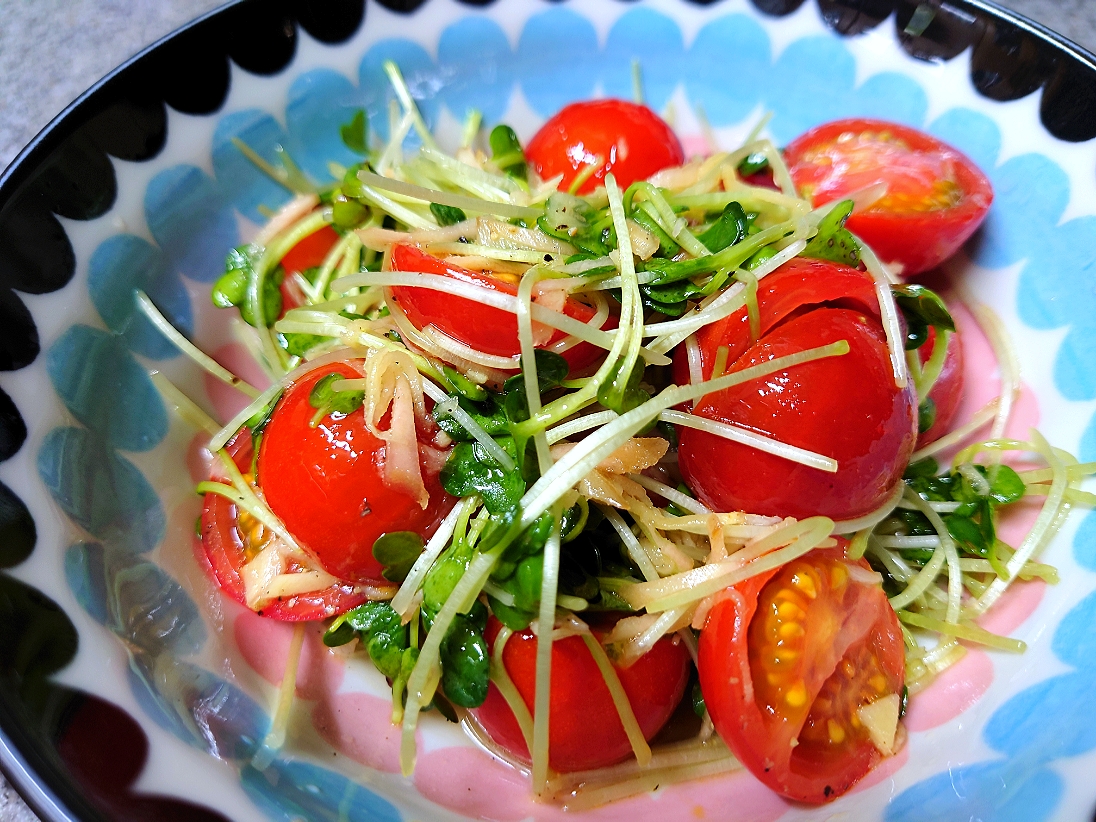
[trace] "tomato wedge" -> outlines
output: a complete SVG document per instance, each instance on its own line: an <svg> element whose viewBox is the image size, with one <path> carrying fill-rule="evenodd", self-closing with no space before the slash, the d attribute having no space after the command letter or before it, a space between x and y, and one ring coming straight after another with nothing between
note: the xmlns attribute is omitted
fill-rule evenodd
<svg viewBox="0 0 1096 822"><path fill-rule="evenodd" d="M849 354L817 360L704 397L693 409L694 414L741 427L838 461L836 474L801 464L692 428L680 428L679 464L684 478L700 499L715 510L744 510L756 513L802 518L821 514L841 521L861 516L881 506L902 476L916 440L916 404L911 386L896 387L873 284L867 273L827 261L794 259L761 281L758 295L760 337L752 342L746 309L697 332L703 376L710 377L719 348L727 347L727 371L736 371L782 356L846 339L850 346ZM679 349L675 356L675 378L680 384L689 381L687 351Z"/></svg>
<svg viewBox="0 0 1096 822"><path fill-rule="evenodd" d="M715 728L742 763L762 782L789 799L812 803L827 802L846 792L885 756L873 741L863 707L887 698L896 721L904 683L904 647L898 620L877 579L863 560L852 562L844 557L844 539L840 547L814 551L782 567L734 586L712 609L700 636L698 665L702 692ZM878 728L884 736L895 727Z"/></svg>
<svg viewBox="0 0 1096 822"><path fill-rule="evenodd" d="M905 276L927 271L953 255L980 225L992 203L993 193L989 181L971 160L952 147L916 129L884 121L848 118L821 125L793 140L785 150L785 159L798 190L816 206L847 197L858 191L881 183L887 186L886 194L865 210L854 211L846 226L870 245L883 261L900 265Z"/></svg>
<svg viewBox="0 0 1096 822"><path fill-rule="evenodd" d="M645 106L617 99L607 99L575 103L567 106L547 121L528 144L525 151L527 159L543 180L563 174L560 188L566 191L584 168L600 160L598 168L578 189L578 193L590 193L601 183L610 170L622 189L665 168L682 164L685 156L680 142L667 123Z"/></svg>
<svg viewBox="0 0 1096 822"><path fill-rule="evenodd" d="M948 432L962 399L964 358L961 335L956 331L951 334L948 341L948 347L940 374L927 395L934 404L934 419L930 427L919 435L917 445L921 447L935 441ZM923 364L928 360L935 348L937 337L935 328L930 327L928 341L918 349L919 358Z"/></svg>
<svg viewBox="0 0 1096 822"><path fill-rule="evenodd" d="M549 734L549 765L558 772L571 772L607 766L627 758L633 752L604 679L582 637L570 636L553 642ZM682 696L689 677L689 658L684 645L675 637L666 637L629 667L615 669L645 737L648 741L659 731L673 713ZM489 737L519 760L530 762L529 751L516 718L493 681L484 704L471 711ZM508 640L502 654L506 670L530 712L534 711L537 638L530 629L514 633ZM486 638L492 651L502 624L493 615L488 621Z"/></svg>
<svg viewBox="0 0 1096 822"><path fill-rule="evenodd" d="M304 238L284 255L281 262L285 275L280 287L282 292L284 311L303 305L306 301L303 295L293 279L294 274L303 273L309 269L321 266L327 255L339 240L339 235L332 227L326 226Z"/></svg>
<svg viewBox="0 0 1096 822"><path fill-rule="evenodd" d="M510 312L478 303L466 298L418 287L397 286L390 289L391 296L405 312L409 321L420 330L430 325L452 338L478 351L500 357L517 357L520 353L516 316ZM438 274L488 290L512 296L518 295L516 286L485 274L468 270L432 256L414 246L396 245L392 253L392 270ZM573 373L586 368L604 356L604 350L587 343L580 343L562 352ZM588 324L596 315L595 308L568 297L561 308L564 315ZM545 348L565 338L567 334L534 323L534 333L547 339L537 347ZM610 315L602 328L615 328L616 318Z"/></svg>
<svg viewBox="0 0 1096 822"><path fill-rule="evenodd" d="M200 524L201 539L197 546L198 560L224 592L242 605L246 605L245 587L239 571L247 560L247 547L240 527L239 512L234 504L223 497L206 493ZM260 615L282 621L311 621L325 619L344 612L364 602L367 596L351 583L340 582L325 590L271 601L259 611ZM241 472L250 472L253 453L251 431L245 428L228 444L227 448Z"/></svg>
<svg viewBox="0 0 1096 822"><path fill-rule="evenodd" d="M308 400L314 385L332 372L351 379L362 377L348 365L337 364L312 371L290 387L276 406L264 431L258 457L258 482L270 507L300 544L314 554L326 571L341 579L357 582L381 580L382 567L371 553L375 540L387 532L414 531L427 538L456 501L441 488L439 474L445 456L420 443L420 465L429 500L425 509L403 489L390 487L384 480L385 443L368 430L362 408L347 414L331 412L313 425L317 411Z"/></svg>

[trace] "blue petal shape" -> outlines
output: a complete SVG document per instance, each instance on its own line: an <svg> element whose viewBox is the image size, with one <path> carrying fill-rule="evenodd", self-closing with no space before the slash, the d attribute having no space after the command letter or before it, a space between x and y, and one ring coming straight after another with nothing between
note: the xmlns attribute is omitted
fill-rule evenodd
<svg viewBox="0 0 1096 822"><path fill-rule="evenodd" d="M843 43L831 37L819 36L800 39L789 45L773 66L770 78L762 86L766 95L765 102L775 112L770 128L778 143L785 143L812 127L839 118L846 110L848 96L855 82L856 66L854 58Z"/></svg>
<svg viewBox="0 0 1096 822"><path fill-rule="evenodd" d="M227 250L240 244L234 216L224 201L215 182L200 169L190 165L178 165L160 172L149 183L145 192L144 204L146 220L151 232L164 253L169 269L199 282L213 282L224 270L224 257Z"/></svg>
<svg viewBox="0 0 1096 822"><path fill-rule="evenodd" d="M173 325L185 333L190 333L193 321L189 298L179 279L167 271L160 249L133 235L121 234L107 238L93 252L89 262L88 287L92 302L108 328L120 335L127 346L137 353L155 359L175 357L179 353L135 306L134 290L143 289Z"/></svg>
<svg viewBox="0 0 1096 822"><path fill-rule="evenodd" d="M388 103L395 98L390 81L383 67L386 61L391 60L398 66L414 100L428 127L434 123L437 109L438 78L433 60L422 47L413 41L393 38L380 41L373 45L364 56L359 66L359 84L365 109L369 118L370 128L385 140L389 139ZM419 141L413 130L407 141L407 145L418 145Z"/></svg>
<svg viewBox="0 0 1096 822"><path fill-rule="evenodd" d="M98 621L124 640L129 650L158 655L166 651L176 656L197 653L205 643L206 631L196 605L183 588L155 564L99 543L78 543L68 548L65 555L66 579L81 605Z"/></svg>
<svg viewBox="0 0 1096 822"><path fill-rule="evenodd" d="M274 167L281 165L275 148L286 146L286 136L281 127L269 113L260 109L249 109L224 116L217 123L212 142L212 161L218 184L225 199L250 220L261 224L267 219L259 207L275 211L291 198L290 192L272 179L246 156L234 140L240 141ZM229 249L223 248L219 253L225 253Z"/></svg>
<svg viewBox="0 0 1096 822"><path fill-rule="evenodd" d="M770 40L764 29L752 18L742 14L732 14L713 20L702 27L691 46L682 69L687 95L692 102L701 106L712 124L717 126L739 123L761 103L761 91L769 81L772 61Z"/></svg>
<svg viewBox="0 0 1096 822"><path fill-rule="evenodd" d="M632 66L634 61L640 63L645 101L656 112L665 107L681 77L685 51L682 33L676 21L665 15L645 7L637 7L629 10L619 18L610 30L602 57L602 85L607 95L629 100L633 98Z"/></svg>
<svg viewBox="0 0 1096 822"><path fill-rule="evenodd" d="M512 86L513 54L505 33L495 21L484 17L468 17L449 26L442 33L438 47L438 70L443 85L440 92L441 99L456 118L463 119L473 108L483 113L484 123L493 124L501 119L508 105Z"/></svg>
<svg viewBox="0 0 1096 822"><path fill-rule="evenodd" d="M240 689L202 668L176 659L167 664L157 664L157 657L139 653L131 657L129 676L132 692L144 711L159 725L183 741L222 759L243 763L253 756L269 726L270 719L252 699Z"/></svg>
<svg viewBox="0 0 1096 822"><path fill-rule="evenodd" d="M1078 705L1091 705L1096 697L1096 680L1090 672L1057 676L1034 685L1014 696L998 709L985 727L983 735L989 745L1005 754L1030 762L1048 763L1060 758L1079 755L1096 747L1096 724L1077 720L1076 711ZM1055 650L1059 650L1063 629L1059 628L1054 640ZM1065 618L1070 619L1081 609L1077 609ZM1091 637L1088 641L1089 647L1096 647Z"/></svg>
<svg viewBox="0 0 1096 822"><path fill-rule="evenodd" d="M924 121L928 108L927 95L919 83L905 75L891 72L884 72L869 77L854 93L844 116L856 116L882 119L919 128Z"/></svg>
<svg viewBox="0 0 1096 822"><path fill-rule="evenodd" d="M891 801L885 816L886 822L956 822L961 819L982 822L1040 822L1050 819L1065 790L1063 779L1051 769L1023 769L1013 762L993 761L943 772L916 784Z"/></svg>
<svg viewBox="0 0 1096 822"><path fill-rule="evenodd" d="M1096 511L1090 511L1082 521L1074 537L1073 550L1076 561L1083 567L1092 571L1096 571ZM1082 460L1088 461L1089 457L1081 456ZM1093 431L1093 427L1090 423L1089 431ZM1086 432L1086 439L1089 438L1089 432Z"/></svg>
<svg viewBox="0 0 1096 822"><path fill-rule="evenodd" d="M38 453L37 470L49 493L71 519L97 539L117 545L119 549L137 553L149 550L163 537L165 526L165 516L161 502L140 471L131 463L113 452L99 436L83 428L55 428L46 435Z"/></svg>
<svg viewBox="0 0 1096 822"><path fill-rule="evenodd" d="M315 822L400 822L404 817L392 803L370 790L333 771L305 762L276 760L265 771L258 771L249 764L242 769L241 778L244 789L259 808L273 820L288 822L305 819Z"/></svg>
<svg viewBox="0 0 1096 822"><path fill-rule="evenodd" d="M1001 139L1000 129L994 121L985 115L966 108L956 108L948 111L933 121L928 130L934 136L964 153L988 176L995 166L1000 149Z"/></svg>
<svg viewBox="0 0 1096 822"><path fill-rule="evenodd" d="M288 149L294 161L316 181L332 180L327 163L334 162L347 166L363 161L363 157L355 154L342 142L339 128L352 119L356 110L363 108L362 96L356 86L342 74L329 69L317 69L303 74L294 81L289 90L286 111L286 119L289 136Z"/></svg>
<svg viewBox="0 0 1096 822"><path fill-rule="evenodd" d="M554 7L530 17L522 32L515 58L515 74L526 98L534 110L544 117L549 117L569 103L592 98L597 75L599 43L593 25L584 17L570 8Z"/></svg>
<svg viewBox="0 0 1096 822"><path fill-rule="evenodd" d="M47 355L47 370L56 392L76 419L99 434L109 445L123 450L146 451L156 446L167 433L169 424L164 404L147 374L115 335L79 324L69 328L50 348Z"/></svg>
<svg viewBox="0 0 1096 822"><path fill-rule="evenodd" d="M1035 247L1047 233L1053 231L1069 199L1069 181L1063 170L1046 156L1035 154L1027 154L1012 158L989 174L995 193L995 202L983 226L983 237L976 249L975 261L988 268L1005 267L1035 253ZM1039 260L1039 266L1046 265L1046 260Z"/></svg>
<svg viewBox="0 0 1096 822"><path fill-rule="evenodd" d="M1077 604L1061 621L1055 633L1052 646L1054 653L1063 661L1083 671L1090 680L1090 687L1096 691L1096 591ZM1080 702L1076 704L1096 704L1096 702ZM1093 733L1096 733L1096 723L1093 723ZM1076 717L1069 717L1069 721L1073 721Z"/></svg>

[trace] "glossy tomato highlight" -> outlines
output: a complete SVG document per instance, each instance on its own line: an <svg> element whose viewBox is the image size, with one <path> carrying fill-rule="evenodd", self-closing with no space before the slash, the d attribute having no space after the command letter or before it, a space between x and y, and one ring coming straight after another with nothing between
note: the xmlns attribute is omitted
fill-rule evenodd
<svg viewBox="0 0 1096 822"><path fill-rule="evenodd" d="M420 331L430 324L448 336L480 352L501 357L517 357L520 353L516 316L510 312L478 303L466 298L418 287L396 286L390 288L391 296L405 312L409 321ZM413 246L399 245L392 249L392 270L438 274L488 290L512 296L517 296L517 287L509 282L448 263ZM579 343L561 353L574 373L585 369L604 355L603 350L588 343ZM596 315L595 308L567 297L561 309L564 315L588 324ZM534 335L544 338L537 348L545 348L565 338L566 333L534 323ZM606 329L616 327L616 318L610 315L601 327Z"/></svg>
<svg viewBox="0 0 1096 822"><path fill-rule="evenodd" d="M916 129L884 121L850 118L821 125L793 140L785 149L785 159L798 190L816 206L847 197L871 186L886 184L886 195L864 210L855 210L846 227L869 244L884 262L901 264L903 275L913 275L931 269L955 253L983 221L994 197L989 181L971 160L954 148Z"/></svg>
<svg viewBox="0 0 1096 822"><path fill-rule="evenodd" d="M346 364L336 364L313 371L291 386L276 406L264 430L258 458L258 482L268 504L302 546L313 553L327 571L340 579L351 581L380 581L382 567L372 555L373 543L383 534L396 531L413 531L427 538L456 501L443 490L438 477L445 455L430 458L429 446L420 445L420 466L429 501L425 509L406 491L386 485L383 474L384 443L367 429L363 408L348 414L331 412L312 425L317 411L308 400L313 386L332 372L353 380L362 376Z"/></svg>
<svg viewBox="0 0 1096 822"><path fill-rule="evenodd" d="M573 635L553 642L549 726L549 764L556 772L571 772L607 766L627 758L633 752L605 681L582 637ZM673 714L689 679L689 658L684 645L675 637L664 637L647 653L627 668L614 667L645 738L650 740ZM529 763L530 755L516 718L493 681L484 704L472 711L488 737L518 759ZM509 637L502 655L506 670L530 712L534 711L537 637L528 628ZM486 638L492 650L502 625L492 615L488 622Z"/></svg>
<svg viewBox="0 0 1096 822"><path fill-rule="evenodd" d="M544 180L563 174L559 188L566 191L581 171L589 165L600 162L597 169L578 189L577 193L589 193L602 183L606 174L611 171L622 190L635 181L646 179L662 169L683 164L684 153L679 140L667 123L645 106L617 99L608 99L574 103L565 107L546 122L525 148L526 159Z"/></svg>
<svg viewBox="0 0 1096 822"><path fill-rule="evenodd" d="M713 511L743 510L770 515L803 518L820 514L843 521L867 514L884 502L902 476L916 441L916 400L911 386L896 387L872 279L866 273L831 262L796 258L761 281L757 297L761 323L759 340L752 341L745 309L697 332L704 378L709 378L720 347L728 349L727 371L736 371L782 356L842 340L849 341L849 354L817 360L704 397L692 410L697 415L735 425L836 460L836 474L806 466L691 428L680 428L679 464L686 482ZM688 382L687 353L680 348L675 357L675 381Z"/></svg>
<svg viewBox="0 0 1096 822"><path fill-rule="evenodd" d="M812 803L827 802L846 792L884 757L860 709L871 704L887 705L896 723L904 684L904 646L898 620L876 576L863 560L851 561L844 557L844 539L839 548L815 550L801 558L738 584L712 608L699 641L699 676L706 705L716 730L738 758L760 781L787 798ZM885 722L874 730L883 736L897 727ZM900 744L900 733L890 739Z"/></svg>

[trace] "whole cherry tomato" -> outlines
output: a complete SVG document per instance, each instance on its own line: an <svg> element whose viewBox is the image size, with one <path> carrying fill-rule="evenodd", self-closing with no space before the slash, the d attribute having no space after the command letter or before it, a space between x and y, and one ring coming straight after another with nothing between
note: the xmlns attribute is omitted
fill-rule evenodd
<svg viewBox="0 0 1096 822"><path fill-rule="evenodd" d="M785 797L803 802L823 803L843 794L883 758L857 711L878 699L902 695L904 680L904 646L897 616L864 560L853 562L844 557L844 539L840 548L816 550L775 570L747 579L713 607L700 636L698 669L706 707L719 734L739 759L758 779Z"/></svg>
<svg viewBox="0 0 1096 822"><path fill-rule="evenodd" d="M865 210L852 213L846 227L870 245L884 262L900 264L906 276L930 269L950 257L981 224L994 198L990 183L973 162L952 147L916 129L877 120L853 119L835 121L812 129L789 143L784 155L796 187L817 206L846 197L859 190L882 183L888 187L885 195Z"/></svg>
<svg viewBox="0 0 1096 822"><path fill-rule="evenodd" d="M772 359L844 339L851 348L846 355L819 359L706 396L693 408L693 414L736 425L838 461L836 474L806 466L691 428L680 428L679 464L686 482L714 511L742 510L769 515L802 517L824 515L840 521L862 516L881 505L901 478L916 440L916 404L911 386L896 387L872 281L868 274L836 263L795 258L759 283L760 339L752 342L745 309L697 332L704 378L710 377L719 347L728 347L727 371L737 371ZM675 378L678 383L688 382L687 355L682 346L675 355Z"/></svg>
<svg viewBox="0 0 1096 822"><path fill-rule="evenodd" d="M608 689L590 651L580 636L570 636L553 642L550 691L549 765L558 772L571 772L607 766L626 758L633 752ZM645 738L651 739L669 719L681 698L689 678L688 651L676 637L665 637L628 668L615 668ZM518 759L529 762L530 755L519 725L506 701L492 681L484 704L472 711L488 736ZM502 653L505 669L532 715L535 696L537 637L528 629L511 635ZM501 624L492 616L488 621L486 637L492 652Z"/></svg>
<svg viewBox="0 0 1096 822"><path fill-rule="evenodd" d="M223 497L211 493L206 495L200 525L201 539L197 547L199 563L204 566L225 593L241 604L246 605L245 587L239 571L249 559L249 540L241 530L239 512L234 504ZM274 600L262 606L261 615L282 621L308 621L325 619L355 607L366 600L366 595L350 582L338 582L326 590ZM251 431L245 428L226 447L242 473L250 471L253 453Z"/></svg>
<svg viewBox="0 0 1096 822"><path fill-rule="evenodd" d="M528 161L544 180L562 174L561 189L567 190L582 169L596 162L601 164L579 189L577 193L590 193L601 183L610 170L622 189L636 181L645 179L665 168L683 164L684 154L680 142L667 123L647 107L618 99L607 99L575 103L565 107L546 122L528 144L525 153Z"/></svg>
<svg viewBox="0 0 1096 822"><path fill-rule="evenodd" d="M385 443L368 431L362 407L348 414L331 412L312 425L317 411L310 402L311 391L319 380L333 373L352 379L361 375L343 363L315 370L290 387L277 404L264 430L258 458L258 483L269 506L303 547L312 552L328 572L346 581L380 580L382 568L372 554L373 543L383 534L396 531L414 531L427 538L456 501L442 490L438 476L443 460L420 457L421 474L430 499L425 509L406 491L386 485L383 466ZM420 445L420 455L428 447Z"/></svg>
<svg viewBox="0 0 1096 822"><path fill-rule="evenodd" d="M941 372L929 392L928 397L934 405L934 419L930 427L919 435L917 442L919 448L938 439L948 432L962 399L963 385L963 348L960 334L956 331L949 336L948 347ZM928 341L918 349L919 358L923 365L932 354L938 338L934 328L930 327Z"/></svg>
<svg viewBox="0 0 1096 822"><path fill-rule="evenodd" d="M397 286L390 289L392 297L404 311L412 324L419 330L431 324L450 337L481 352L502 357L513 357L520 354L516 316L509 312L438 291L417 287ZM393 248L392 265L393 270L439 274L489 290L513 296L517 295L517 288L511 284L482 273L467 270L434 257L413 246L399 245ZM604 355L604 350L587 343L580 343L562 353L573 373L586 368ZM567 297L563 307L563 314L587 324L597 314L594 308ZM541 347L545 347L568 336L557 329ZM616 317L609 316L602 328L616 327Z"/></svg>

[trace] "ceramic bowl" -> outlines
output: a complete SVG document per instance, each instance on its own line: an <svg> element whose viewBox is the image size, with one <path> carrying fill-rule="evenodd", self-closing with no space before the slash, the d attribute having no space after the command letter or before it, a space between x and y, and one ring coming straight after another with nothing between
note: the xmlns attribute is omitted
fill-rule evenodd
<svg viewBox="0 0 1096 822"><path fill-rule="evenodd" d="M387 134L385 59L397 60L428 122L447 140L470 107L526 136L567 102L601 95L632 96L632 60L640 62L648 104L670 112L690 152L706 149L696 112L703 111L721 145L736 146L766 111L778 144L830 118L870 115L918 126L957 146L984 168L998 192L988 221L943 274L963 299L987 304L1002 318L1016 346L1025 384L1014 433L1033 425L1084 460L1096 460L1096 66L1091 55L982 1L917 4L903 0L755 0L562 3L334 0L327 3L250 2L220 10L157 44L91 89L29 147L0 181L0 620L0 762L43 819L261 820L562 819L576 816L532 801L524 777L495 760L442 720L423 722L414 777L399 776L385 683L370 666L321 649L315 632L308 633L287 745L261 770L252 761L267 728L293 629L246 612L217 593L194 561L195 483L206 470L200 437L167 407L148 376L159 370L224 421L242 400L204 379L133 309L132 289L145 289L178 328L231 367L253 372L246 350L208 300L227 249L243 241L290 195L257 170L233 145L237 137L269 160L280 145L316 180L329 179L328 162L350 163L337 129L360 106L377 134ZM597 820L958 819L1090 819L1096 795L1096 518L1081 509L1064 527L1045 556L1062 572L1059 585L1019 585L988 623L1029 643L1026 654L1006 655L974 649L912 703L908 746L849 795L822 809L789 805L744 773L669 787L577 816ZM972 395L994 391L993 363L976 333L971 344Z"/></svg>

